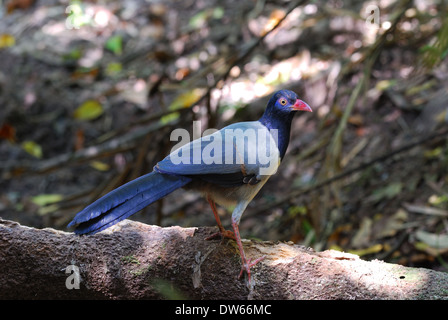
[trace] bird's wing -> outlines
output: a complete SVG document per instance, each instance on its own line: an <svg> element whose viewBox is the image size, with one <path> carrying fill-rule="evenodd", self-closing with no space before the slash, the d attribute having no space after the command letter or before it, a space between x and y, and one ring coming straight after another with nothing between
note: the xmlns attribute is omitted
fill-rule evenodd
<svg viewBox="0 0 448 320"><path fill-rule="evenodd" d="M155 166L155 170L162 173L191 176L196 176L204 180L226 186L233 186L244 184L243 179L248 176L254 176L261 179L262 176L269 176L275 173L280 159L275 135L270 132L264 125L257 121L243 122L230 125L212 134L193 141L175 150Z"/></svg>

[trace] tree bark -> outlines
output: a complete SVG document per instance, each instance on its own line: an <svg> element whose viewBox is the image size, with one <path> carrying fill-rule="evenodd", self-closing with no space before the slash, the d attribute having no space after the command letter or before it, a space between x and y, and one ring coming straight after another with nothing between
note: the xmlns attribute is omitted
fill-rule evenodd
<svg viewBox="0 0 448 320"><path fill-rule="evenodd" d="M252 284L247 284L246 278L238 280L241 263L235 242L230 240L205 241L204 238L216 232L216 228L187 228L173 227L163 228L126 220L107 230L92 236L78 236L72 233L49 229L38 229L22 226L14 222L0 219L0 299L212 299L448 299L448 274L421 268L412 268L376 261L364 261L353 255L329 250L318 253L290 243L282 243L243 241L248 257L255 258L265 255L265 259L252 269Z"/></svg>

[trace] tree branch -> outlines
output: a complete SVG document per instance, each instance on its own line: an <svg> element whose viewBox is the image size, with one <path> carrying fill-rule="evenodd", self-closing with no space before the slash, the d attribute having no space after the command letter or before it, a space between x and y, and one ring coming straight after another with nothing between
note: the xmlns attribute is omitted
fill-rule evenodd
<svg viewBox="0 0 448 320"><path fill-rule="evenodd" d="M92 236L77 236L71 233L50 229L38 229L22 226L17 223L0 219L0 299L18 299L161 299L185 298L192 299L435 299L448 298L448 274L425 269L411 268L375 261L364 261L353 255L334 251L314 252L290 243L280 243L244 241L245 249L250 259L265 255L265 259L253 269L253 283L248 287L245 280L237 280L240 269L240 260L234 241L204 241L205 237L215 232L214 228L185 228L175 227L163 228L126 220L107 230ZM79 275L79 290L77 286L77 270Z"/></svg>

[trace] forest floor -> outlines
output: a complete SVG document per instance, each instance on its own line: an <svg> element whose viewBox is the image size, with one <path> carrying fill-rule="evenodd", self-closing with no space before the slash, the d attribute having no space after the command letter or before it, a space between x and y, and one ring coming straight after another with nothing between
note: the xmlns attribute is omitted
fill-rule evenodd
<svg viewBox="0 0 448 320"><path fill-rule="evenodd" d="M448 122L448 63L446 59L448 38L447 8L435 1L381 1L367 9L369 3L356 1L216 1L171 0L167 1L128 0L124 1L10 0L0 6L0 217L30 226L63 229L78 211L104 193L151 170L154 165L168 154L177 141L170 141L170 134L177 127L193 132L193 121L200 121L201 132L207 128L221 128L227 123L258 119L273 91L283 88L294 90L313 108L313 113L300 114L294 119L289 148L279 171L263 188L245 212L240 225L242 237L278 241L290 241L319 249L331 248L356 253L366 260L379 259L411 266L421 266L446 271L448 260L448 148L446 127ZM215 221L207 202L197 194L180 190L130 218L150 224L192 226L214 226ZM229 226L230 214L219 208L224 225Z"/></svg>

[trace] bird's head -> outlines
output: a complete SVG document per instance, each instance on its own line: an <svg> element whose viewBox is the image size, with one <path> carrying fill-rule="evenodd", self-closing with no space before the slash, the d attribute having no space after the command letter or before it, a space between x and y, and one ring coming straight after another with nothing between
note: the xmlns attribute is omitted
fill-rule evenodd
<svg viewBox="0 0 448 320"><path fill-rule="evenodd" d="M296 111L305 111L312 112L311 108L308 104L301 100L295 92L288 90L281 90L276 92L275 92L268 102L267 107L262 117L259 121L269 128L279 128L280 126L287 125L289 126Z"/></svg>
<svg viewBox="0 0 448 320"><path fill-rule="evenodd" d="M311 108L308 104L301 100L295 92L288 90L280 90L273 95L269 101L268 106L271 107L271 112L286 114L295 113L295 111L303 111L312 112Z"/></svg>
<svg viewBox="0 0 448 320"><path fill-rule="evenodd" d="M270 130L277 130L277 146L280 152L280 158L284 157L289 141L290 133L290 129L293 117L296 111L304 111L313 112L309 105L301 100L295 92L288 90L281 90L274 93L274 94L269 101L266 109L263 115L258 121Z"/></svg>

